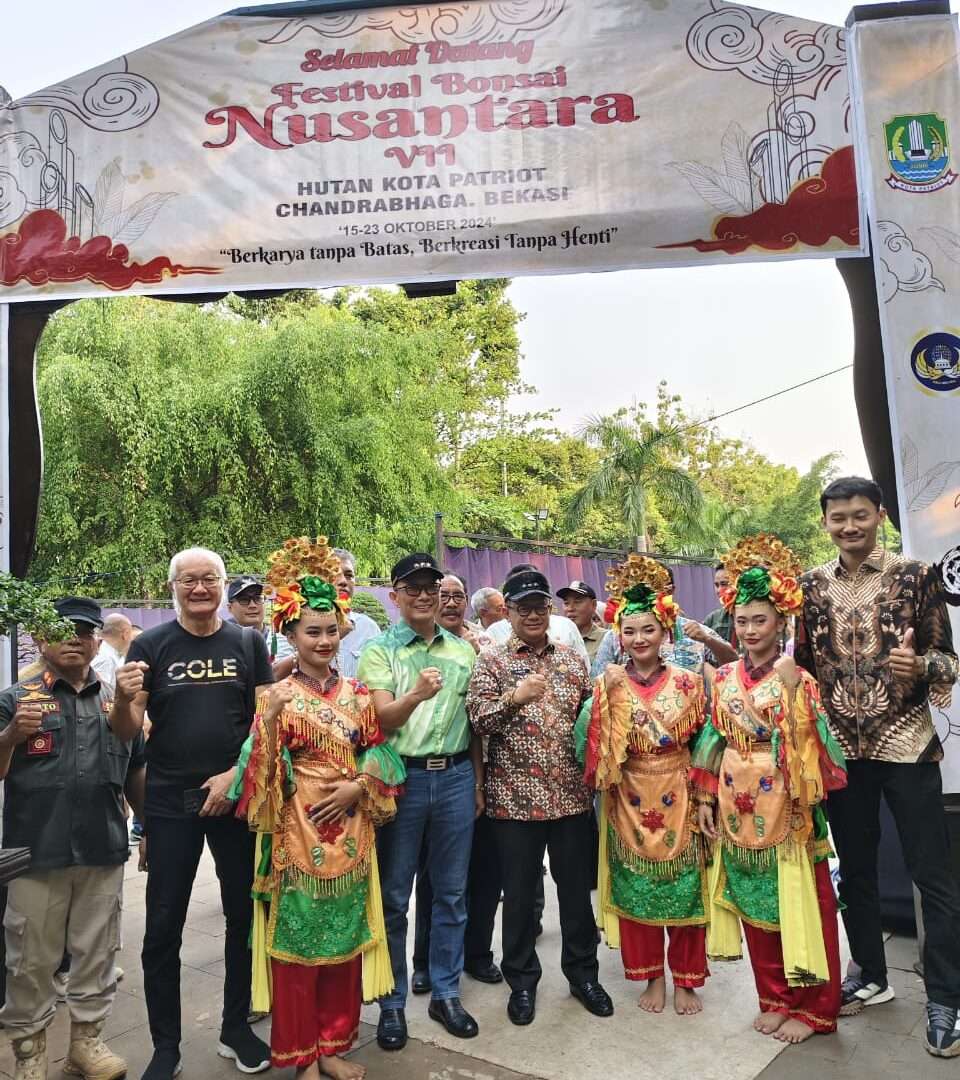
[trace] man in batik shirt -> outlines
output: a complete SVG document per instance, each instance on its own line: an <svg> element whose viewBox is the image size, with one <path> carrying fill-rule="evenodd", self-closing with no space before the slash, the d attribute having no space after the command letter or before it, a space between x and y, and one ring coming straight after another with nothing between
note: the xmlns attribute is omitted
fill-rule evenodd
<svg viewBox="0 0 960 1080"><path fill-rule="evenodd" d="M489 760L485 780L486 813L492 821L503 877L502 971L511 989L507 1016L519 1026L534 1020L536 988L542 973L536 950L535 898L544 854L547 850L560 901L562 944L561 965L573 995L595 1016L611 1016L613 1004L598 980L596 924L589 896L595 867L591 795L575 758L573 730L581 705L591 693L586 668L572 649L551 642L548 636L551 589L545 577L537 571L523 571L508 578L503 591L513 632L505 644L480 652L466 701L474 733L489 737Z"/></svg>
<svg viewBox="0 0 960 1080"><path fill-rule="evenodd" d="M877 531L885 518L880 487L868 479L850 478L834 481L821 495L824 525L839 552L838 558L804 575L804 612L798 635L797 660L817 676L824 706L848 764L848 787L832 794L826 805L832 834L840 861L840 896L851 953L860 970L844 980L841 1016L893 999L884 956L877 872L880 797L884 797L896 822L908 870L921 895L925 931L924 972L927 995L927 1049L936 1056L960 1056L960 895L953 877L943 805L940 767L943 751L932 720L931 707L947 708L957 676L957 660L939 574L927 565L877 548Z"/></svg>

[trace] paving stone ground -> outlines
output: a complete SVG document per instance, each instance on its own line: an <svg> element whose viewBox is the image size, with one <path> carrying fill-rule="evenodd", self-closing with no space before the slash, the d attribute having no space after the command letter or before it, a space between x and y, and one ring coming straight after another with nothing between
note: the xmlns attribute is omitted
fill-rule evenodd
<svg viewBox="0 0 960 1080"><path fill-rule="evenodd" d="M932 1060L923 1049L923 985L912 970L917 942L895 937L887 945L897 1000L842 1022L837 1035L815 1037L802 1046L785 1049L751 1031L755 1000L750 968L745 962L716 969L704 996L705 1013L695 1018L647 1017L636 1010L637 985L624 982L618 954L601 947L601 977L614 998L618 1011L610 1021L591 1018L569 995L559 968L559 935L555 893L548 879L545 930L540 949L544 970L536 1022L530 1028L516 1029L505 1019L506 991L464 979L463 1000L480 1022L481 1036L468 1042L454 1040L426 1016L426 1000L412 997L407 1007L412 1038L404 1052L387 1055L375 1043L376 1007L365 1007L355 1058L368 1066L368 1077L396 1080L690 1080L795 1080L863 1080L871 1077L960 1078L960 1063ZM216 1057L223 973L223 927L218 884L210 858L203 857L182 942L183 1080L238 1080L233 1064ZM127 1059L131 1077L138 1079L151 1054L139 960L144 921L145 878L129 864L124 900L124 946L120 961L125 973L106 1032L111 1047ZM50 1077L60 1076L70 1022L62 1005L48 1035L51 1052ZM0 1040L0 1078L12 1076L13 1061L8 1039ZM293 1069L270 1073L280 1080L293 1080ZM268 1040L268 1019L257 1027Z"/></svg>

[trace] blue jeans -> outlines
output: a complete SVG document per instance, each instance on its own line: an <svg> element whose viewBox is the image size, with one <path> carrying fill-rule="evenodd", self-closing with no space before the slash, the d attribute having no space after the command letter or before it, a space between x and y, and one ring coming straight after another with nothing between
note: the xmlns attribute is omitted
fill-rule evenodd
<svg viewBox="0 0 960 1080"><path fill-rule="evenodd" d="M421 848L425 838L429 846L428 867L433 890L429 966L433 1000L457 999L464 958L464 934L466 923L466 890L474 823L474 771L470 759L441 770L408 769L405 793L399 800L396 818L378 831L378 854L384 915L395 984L395 992L379 1000L382 1008L405 1008L408 987L406 955L409 904Z"/></svg>

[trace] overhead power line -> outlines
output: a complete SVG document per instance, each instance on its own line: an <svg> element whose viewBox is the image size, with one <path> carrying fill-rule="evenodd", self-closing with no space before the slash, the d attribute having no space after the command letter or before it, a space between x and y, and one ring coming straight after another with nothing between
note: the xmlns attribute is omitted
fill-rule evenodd
<svg viewBox="0 0 960 1080"><path fill-rule="evenodd" d="M712 416L677 430L678 435L707 425L720 419L725 418L762 403L768 402L793 391L815 383L833 375L852 368L854 364L847 364L760 398L751 401L737 407Z"/></svg>

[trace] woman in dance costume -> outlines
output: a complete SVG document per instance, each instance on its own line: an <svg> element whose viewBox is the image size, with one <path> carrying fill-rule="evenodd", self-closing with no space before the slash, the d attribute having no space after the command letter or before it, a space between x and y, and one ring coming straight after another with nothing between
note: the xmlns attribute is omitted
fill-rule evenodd
<svg viewBox="0 0 960 1080"><path fill-rule="evenodd" d="M652 559L633 554L611 573L607 620L612 622L626 660L625 665L609 664L595 680L593 697L583 708L577 729L587 782L601 792L599 882L600 922L610 946L620 947L627 980L647 981L638 1005L650 1013L662 1012L665 1003L664 936L669 936L667 958L673 979L675 1011L681 1015L700 1013L702 1006L694 988L703 986L707 973L705 938L706 917L702 851L688 775L691 764L689 744L703 724L705 699L703 678L660 658L681 610L672 598L669 570Z"/></svg>
<svg viewBox="0 0 960 1080"><path fill-rule="evenodd" d="M347 611L333 584L340 565L322 536L313 544L306 538L293 539L272 556L268 579L275 589L273 622L297 650L298 664L291 677L275 685L259 699L252 732L241 756L236 789L238 812L259 834L254 933L254 1008L272 1011L271 1052L274 1067L295 1067L302 1080L319 1080L321 1073L339 1080L360 1080L366 1069L341 1058L357 1037L361 1000L373 1000L393 988L376 863L374 826L392 818L405 773L399 757L385 744L366 688L338 675L335 662Z"/></svg>
<svg viewBox="0 0 960 1080"><path fill-rule="evenodd" d="M747 941L761 1009L753 1027L790 1044L835 1029L840 1003L840 985L837 907L827 864L829 849L823 799L847 782L843 755L829 731L815 680L779 651L786 620L800 613L802 601L796 557L777 538L763 535L743 542L723 560L733 582L722 600L733 613L737 636L747 656L716 671L710 720L696 744L692 777L697 791L699 827L715 844L709 875L710 915L708 954L716 960L740 957L740 922Z"/></svg>

